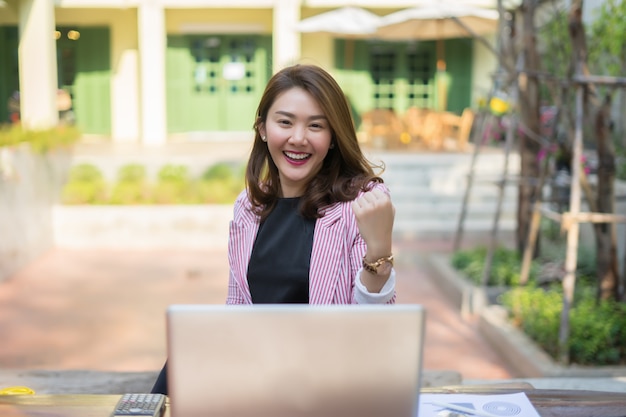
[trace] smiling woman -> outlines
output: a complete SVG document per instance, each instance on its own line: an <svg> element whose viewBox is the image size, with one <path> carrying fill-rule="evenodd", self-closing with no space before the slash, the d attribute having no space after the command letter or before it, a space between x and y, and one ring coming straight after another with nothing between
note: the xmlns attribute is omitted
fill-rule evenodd
<svg viewBox="0 0 626 417"><path fill-rule="evenodd" d="M254 261L259 252L276 256L263 257L263 264L273 264L272 270L290 271L304 265L309 302L355 303L362 302L391 302L395 299L394 280L392 272L391 244L394 210L388 191L360 150L345 94L331 75L320 67L311 65L295 65L278 72L269 82L258 107L255 128L255 138L246 173L246 189L237 200L231 234L231 250L237 253L242 247L251 252L252 260L243 258L231 263L231 290L228 303L254 302L255 295L249 293L248 283L255 271L247 264ZM288 213L283 212L278 223L292 219L297 224L303 220L307 238L290 233L264 241L265 232L276 216L276 209L284 199L297 199ZM346 229L329 231L326 224L334 216L342 218ZM233 232L244 221L255 225L246 230L247 237L241 238ZM301 245L302 253L285 256L284 249ZM362 265L381 261L381 269L363 270ZM272 302L289 302L290 299L272 298ZM333 259L329 251L334 251L337 258ZM337 252L343 246L345 253Z"/></svg>
<svg viewBox="0 0 626 417"><path fill-rule="evenodd" d="M392 233L395 211L388 190L360 149L346 96L332 76L321 67L310 65L295 65L283 69L272 77L265 89L256 113L255 136L246 171L246 187L235 202L228 243L229 276L226 304L269 304L292 303L315 304L393 304L396 299L392 249ZM166 392L165 366L154 388L154 392Z"/></svg>

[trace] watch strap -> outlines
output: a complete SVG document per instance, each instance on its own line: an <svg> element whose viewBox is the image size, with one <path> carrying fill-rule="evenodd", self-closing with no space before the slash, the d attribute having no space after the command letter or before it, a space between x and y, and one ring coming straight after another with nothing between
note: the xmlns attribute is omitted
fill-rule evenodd
<svg viewBox="0 0 626 417"><path fill-rule="evenodd" d="M373 262L368 262L364 256L362 260L362 265L365 270L374 274L378 274L378 268L385 263L389 263L392 267L394 259L392 254L389 256L380 258Z"/></svg>

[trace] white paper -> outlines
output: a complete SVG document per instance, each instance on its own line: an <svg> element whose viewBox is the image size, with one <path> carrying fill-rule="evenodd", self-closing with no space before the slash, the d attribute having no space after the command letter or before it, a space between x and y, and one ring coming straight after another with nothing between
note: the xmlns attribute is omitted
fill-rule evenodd
<svg viewBox="0 0 626 417"><path fill-rule="evenodd" d="M510 394L491 394L487 395L477 394L442 394L420 393L419 400L418 417L457 417L461 416L498 417L540 417L536 410L524 392Z"/></svg>

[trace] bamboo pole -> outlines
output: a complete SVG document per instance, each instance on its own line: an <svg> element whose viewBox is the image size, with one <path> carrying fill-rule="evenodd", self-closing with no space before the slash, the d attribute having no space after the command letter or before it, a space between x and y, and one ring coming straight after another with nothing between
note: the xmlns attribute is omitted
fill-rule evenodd
<svg viewBox="0 0 626 417"><path fill-rule="evenodd" d="M534 249L536 245L539 230L540 226L543 189L548 170L549 170L549 158L547 152L543 162L543 163L535 194L537 197L533 205L531 220L529 228L523 255L520 276L520 284L523 285L527 284L530 273L530 268L533 256Z"/></svg>
<svg viewBox="0 0 626 417"><path fill-rule="evenodd" d="M570 331L569 313L574 301L574 294L576 279L577 256L579 235L579 222L573 221L567 231L567 244L565 262L565 276L562 281L563 293L563 304L559 334L559 359L562 364L569 364L569 348L568 344ZM580 212L580 201L581 191L580 182L581 160L583 144L583 114L584 86L578 85L576 93L576 116L575 131L571 164L572 178L570 189L570 212L572 216L578 216Z"/></svg>
<svg viewBox="0 0 626 417"><path fill-rule="evenodd" d="M482 281L482 286L487 286L491 272L491 265L492 267L494 253L497 245L497 236L499 229L499 224L507 181L506 182L509 166L510 155L515 133L515 127L517 126L516 117L511 113L507 131L505 145L505 155L502 178L498 183L498 196L496 209L490 238L483 270Z"/></svg>
<svg viewBox="0 0 626 417"><path fill-rule="evenodd" d="M482 145L485 128L488 119L493 116L487 112L482 119L480 128L475 131L474 148L467 177L467 183L463 197L461 210L458 221L455 236L453 248L454 252L460 250L464 229L464 224L467 213L467 208L474 180L476 161Z"/></svg>

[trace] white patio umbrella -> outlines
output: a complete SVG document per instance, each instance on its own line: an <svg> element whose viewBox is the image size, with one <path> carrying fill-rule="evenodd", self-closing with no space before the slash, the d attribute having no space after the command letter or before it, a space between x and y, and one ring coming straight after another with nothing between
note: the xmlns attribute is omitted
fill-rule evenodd
<svg viewBox="0 0 626 417"><path fill-rule="evenodd" d="M375 33L379 23L380 17L373 13L361 8L348 6L326 12L304 19L297 23L296 29L301 32L306 33L320 33L325 32L339 37L352 38L365 38L370 37Z"/></svg>
<svg viewBox="0 0 626 417"><path fill-rule="evenodd" d="M447 2L430 2L422 6L406 9L381 17L375 36L380 39L393 40L431 40L468 37L497 33L499 15L498 10L475 7Z"/></svg>
<svg viewBox="0 0 626 417"><path fill-rule="evenodd" d="M346 38L346 67L351 67L353 58L354 39L369 38L374 35L378 26L381 17L362 8L347 6L326 12L304 19L297 24L296 29L301 32L306 33L327 33L339 38Z"/></svg>

